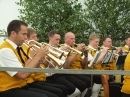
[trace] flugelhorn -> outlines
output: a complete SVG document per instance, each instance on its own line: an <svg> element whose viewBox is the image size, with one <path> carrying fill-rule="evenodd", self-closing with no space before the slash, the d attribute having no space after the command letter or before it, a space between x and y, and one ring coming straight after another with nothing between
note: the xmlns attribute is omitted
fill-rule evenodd
<svg viewBox="0 0 130 97"><path fill-rule="evenodd" d="M60 68L64 65L65 61L58 59L62 56L60 55L63 55L63 53L61 54L62 53L58 54L59 53L50 49L49 50L49 55L48 53L45 57L45 60L49 62L50 63L55 67L55 66L53 63L57 64L55 65L58 66L58 68ZM29 54L30 47L31 48L35 51L41 47L43 45L41 44L48 46L50 47L48 48L54 48L49 45L50 44L44 43L45 44L41 43L36 42L38 41L30 40L30 41L26 41L25 44L29 46L28 47L27 54ZM49 57L50 60L48 60Z"/></svg>
<svg viewBox="0 0 130 97"><path fill-rule="evenodd" d="M70 52L66 52L62 50L61 50L58 48L52 46L44 42L41 43L41 44L49 46L51 49L52 50L57 52L58 55L58 53L62 55L58 58L60 59L62 56L67 57L69 57L67 56L71 53Z"/></svg>

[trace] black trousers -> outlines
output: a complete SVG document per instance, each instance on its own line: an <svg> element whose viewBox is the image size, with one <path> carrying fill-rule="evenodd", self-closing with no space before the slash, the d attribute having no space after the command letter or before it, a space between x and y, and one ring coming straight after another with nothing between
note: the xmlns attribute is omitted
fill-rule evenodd
<svg viewBox="0 0 130 97"><path fill-rule="evenodd" d="M45 81L47 86L51 86L59 89L62 90L63 94L61 97L66 97L68 93L68 90L66 86L59 84L56 83L51 81L52 82Z"/></svg>
<svg viewBox="0 0 130 97"><path fill-rule="evenodd" d="M130 97L130 94L128 94L122 93L122 97Z"/></svg>
<svg viewBox="0 0 130 97"><path fill-rule="evenodd" d="M92 82L96 83L97 84L102 84L101 75L84 75L90 78Z"/></svg>
<svg viewBox="0 0 130 97"><path fill-rule="evenodd" d="M85 87L84 88L89 88L91 86L91 79L90 79L91 78L83 74L71 74L71 76L72 76L82 81L82 82L81 82L82 84L79 85L85 85ZM77 83L76 84L77 85ZM84 83L84 84L83 84ZM82 86L83 87L83 86ZM83 91L83 90L82 91Z"/></svg>
<svg viewBox="0 0 130 97"><path fill-rule="evenodd" d="M66 87L62 85L55 84L49 83L42 81L37 81L35 82L34 82L30 84L29 85L29 90L30 88L33 89L31 88L35 89L35 88L43 90L43 93L49 96L50 97L50 96L53 97L57 96L58 97L66 97L68 92Z"/></svg>
<svg viewBox="0 0 130 97"><path fill-rule="evenodd" d="M47 76L47 80L54 80L55 83L60 84L61 84L67 87L68 91L68 93L69 95L73 93L77 87L81 92L87 88L87 87L86 83L81 80L76 78L76 77L70 75L62 74L55 74L55 75L48 77Z"/></svg>
<svg viewBox="0 0 130 97"><path fill-rule="evenodd" d="M47 95L43 94L41 90L40 89L41 93L39 92L32 91L20 88L14 88L16 89L12 89L2 92L0 92L0 97L49 97ZM51 97L51 96L50 95L50 97Z"/></svg>

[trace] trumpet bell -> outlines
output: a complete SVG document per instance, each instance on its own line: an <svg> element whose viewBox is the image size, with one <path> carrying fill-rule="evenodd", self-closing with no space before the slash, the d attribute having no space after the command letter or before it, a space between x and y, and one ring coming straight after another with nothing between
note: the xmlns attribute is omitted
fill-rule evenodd
<svg viewBox="0 0 130 97"><path fill-rule="evenodd" d="M64 54L64 52L60 53L56 52L51 49L49 49L49 52L57 58L61 59L61 58Z"/></svg>
<svg viewBox="0 0 130 97"><path fill-rule="evenodd" d="M62 68L65 62L66 61L63 61L54 57L54 56L50 54L46 55L50 58L49 59L53 61L54 63L55 61L55 63L58 67L59 69ZM54 67L55 67L53 63L52 63Z"/></svg>
<svg viewBox="0 0 130 97"><path fill-rule="evenodd" d="M57 68L62 68L63 64L64 66L65 61L60 60L61 58L64 54L63 50L62 53L60 50L56 49L50 45L46 43L44 43L42 42L41 44L33 40L31 40L27 42L27 40L25 43L28 47L27 51L27 55L29 55L29 52L31 48L35 51L38 51L36 50L41 49L39 48L43 45L48 46L49 52L50 53L45 56L46 61L47 61L53 65L55 68L55 64L54 66L53 61L56 65L57 66L59 67ZM49 61L47 58L47 57L50 59ZM31 56L30 58L32 59Z"/></svg>
<svg viewBox="0 0 130 97"><path fill-rule="evenodd" d="M68 57L70 54L70 52L68 52L64 51L64 55L62 56Z"/></svg>

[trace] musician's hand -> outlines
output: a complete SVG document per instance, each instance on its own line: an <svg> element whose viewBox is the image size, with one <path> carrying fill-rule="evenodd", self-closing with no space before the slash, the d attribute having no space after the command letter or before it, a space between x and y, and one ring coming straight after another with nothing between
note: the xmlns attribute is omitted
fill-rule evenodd
<svg viewBox="0 0 130 97"><path fill-rule="evenodd" d="M84 50L84 54L87 58L88 56L88 51L89 51L87 47L85 47Z"/></svg>
<svg viewBox="0 0 130 97"><path fill-rule="evenodd" d="M116 54L119 54L122 50L122 48L121 47L117 47L116 50Z"/></svg>
<svg viewBox="0 0 130 97"><path fill-rule="evenodd" d="M39 59L39 64L45 63L44 62L43 63L44 59L43 57L40 61Z"/></svg>
<svg viewBox="0 0 130 97"><path fill-rule="evenodd" d="M49 50L47 46L41 46L40 49L37 50L37 52L36 56L40 57L41 58L42 58L49 53Z"/></svg>
<svg viewBox="0 0 130 97"><path fill-rule="evenodd" d="M109 48L108 47L104 47L102 50L102 53L105 54L107 53Z"/></svg>
<svg viewBox="0 0 130 97"><path fill-rule="evenodd" d="M64 51L69 52L69 50L67 46L61 46L60 49Z"/></svg>
<svg viewBox="0 0 130 97"><path fill-rule="evenodd" d="M78 50L83 52L85 48L85 44L83 43L79 44L78 44L77 48Z"/></svg>

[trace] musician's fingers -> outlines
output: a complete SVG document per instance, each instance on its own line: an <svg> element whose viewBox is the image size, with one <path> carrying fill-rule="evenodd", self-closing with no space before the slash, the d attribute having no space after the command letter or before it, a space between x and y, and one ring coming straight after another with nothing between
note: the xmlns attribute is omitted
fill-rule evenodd
<svg viewBox="0 0 130 97"><path fill-rule="evenodd" d="M105 47L102 49L102 53L107 53L109 48L107 47Z"/></svg>
<svg viewBox="0 0 130 97"><path fill-rule="evenodd" d="M106 47L104 48L107 50L110 48Z"/></svg>
<svg viewBox="0 0 130 97"><path fill-rule="evenodd" d="M59 48L62 50L65 51L69 50L68 49L68 47L64 46L63 46Z"/></svg>

